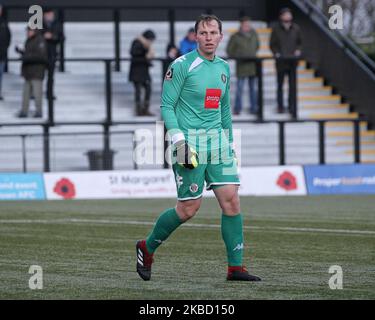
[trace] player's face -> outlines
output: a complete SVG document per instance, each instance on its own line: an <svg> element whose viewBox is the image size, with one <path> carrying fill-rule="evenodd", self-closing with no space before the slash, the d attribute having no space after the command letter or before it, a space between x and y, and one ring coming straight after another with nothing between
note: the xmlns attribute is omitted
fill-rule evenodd
<svg viewBox="0 0 375 320"><path fill-rule="evenodd" d="M217 48L219 44L223 37L222 33L220 31L218 22L216 20L206 21L201 21L198 26L196 38L200 52L206 57L210 57L214 56Z"/></svg>

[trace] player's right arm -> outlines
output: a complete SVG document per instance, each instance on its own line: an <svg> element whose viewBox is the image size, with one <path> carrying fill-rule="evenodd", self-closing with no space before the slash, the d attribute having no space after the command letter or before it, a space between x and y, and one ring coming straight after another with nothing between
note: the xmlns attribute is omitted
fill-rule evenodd
<svg viewBox="0 0 375 320"><path fill-rule="evenodd" d="M180 130L175 110L187 75L187 71L186 67L181 60L176 60L169 67L164 79L162 91L161 104L161 116L165 123L166 128L170 135L172 139L172 143L174 144L181 140L185 140L184 133Z"/></svg>
<svg viewBox="0 0 375 320"><path fill-rule="evenodd" d="M175 147L176 162L180 165L189 169L195 169L198 165L197 154L195 150L190 147L187 143L184 135L179 126L175 111L187 74L187 69L181 59L172 63L167 72L163 83L161 107L161 114L168 132L171 136L172 142Z"/></svg>

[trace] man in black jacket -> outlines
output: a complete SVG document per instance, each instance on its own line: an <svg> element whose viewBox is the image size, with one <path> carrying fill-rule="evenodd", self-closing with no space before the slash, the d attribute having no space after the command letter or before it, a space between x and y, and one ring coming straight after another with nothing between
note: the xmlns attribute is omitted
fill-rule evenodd
<svg viewBox="0 0 375 320"><path fill-rule="evenodd" d="M285 8L280 11L279 22L272 27L272 32L270 42L270 47L276 59L281 58L297 58L301 56L302 44L302 40L300 28L298 25L293 22L293 16L291 11L289 8ZM284 112L283 85L285 76L288 76L289 84L289 111L292 111L295 106L293 105L292 92L292 83L297 80L294 77L297 65L296 60L276 60L277 78L277 99L278 105L277 110L280 114Z"/></svg>
<svg viewBox="0 0 375 320"><path fill-rule="evenodd" d="M43 36L39 30L35 30L28 28L27 35L28 36L26 41L24 50L20 50L17 46L16 51L22 54L22 69L21 71L22 75L25 79L23 94L22 110L18 113L17 117L23 118L28 116L30 97L32 92L35 99L36 111L33 117L42 117L42 93L43 89L42 86L46 68L48 64L47 44Z"/></svg>
<svg viewBox="0 0 375 320"><path fill-rule="evenodd" d="M43 34L45 39L47 43L48 55L48 63L47 86L47 99L50 95L54 100L55 98L54 94L53 96L54 76L55 68L57 56L57 47L64 39L62 26L60 22L55 18L55 13L52 9L48 8L44 10L43 19Z"/></svg>
<svg viewBox="0 0 375 320"><path fill-rule="evenodd" d="M152 65L151 60L154 56L154 52L152 44L156 37L154 32L151 30L146 30L143 34L134 40L131 45L130 54L132 58L129 75L129 81L134 82L135 92L136 115L141 116L154 116L149 110L151 93L151 78L149 72L149 67ZM142 86L145 90L144 101L141 100L141 94Z"/></svg>
<svg viewBox="0 0 375 320"><path fill-rule="evenodd" d="M3 100L2 93L2 79L5 65L7 58L7 54L8 48L10 44L11 36L7 21L4 19L3 14L3 8L1 4L0 6L0 100Z"/></svg>

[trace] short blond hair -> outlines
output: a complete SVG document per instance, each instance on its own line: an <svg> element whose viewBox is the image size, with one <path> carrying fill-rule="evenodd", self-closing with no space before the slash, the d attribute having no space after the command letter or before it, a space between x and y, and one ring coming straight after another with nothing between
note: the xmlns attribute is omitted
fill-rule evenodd
<svg viewBox="0 0 375 320"><path fill-rule="evenodd" d="M217 22L219 26L220 33L222 33L222 23L220 19L215 15L209 14L201 14L196 20L194 30L196 34L198 30L199 23L206 23L212 21L217 21Z"/></svg>

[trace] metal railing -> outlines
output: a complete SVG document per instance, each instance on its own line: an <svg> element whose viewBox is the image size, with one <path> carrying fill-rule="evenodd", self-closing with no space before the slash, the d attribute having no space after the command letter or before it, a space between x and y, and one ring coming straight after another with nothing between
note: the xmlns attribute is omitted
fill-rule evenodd
<svg viewBox="0 0 375 320"><path fill-rule="evenodd" d="M136 5L107 6L103 5L90 7L86 5L77 5L73 6L59 5L55 5L54 8L57 12L57 18L63 27L64 25L67 10L87 10L87 9L100 11L107 10L111 11L112 19L114 26L113 32L114 36L114 49L115 71L121 71L121 32L120 28L121 18L121 11L126 10L135 10L142 11L146 9L144 6ZM217 4L214 8L208 7L204 5L200 6L177 5L173 8L166 5L159 5L147 6L147 10L161 10L166 11L169 28L169 44L175 44L175 34L176 12L179 10L199 10L203 13L211 14L216 10L223 10L227 9L236 10L239 14L232 18L236 20L240 17L248 14L253 5L244 6L239 8L234 6ZM375 74L375 62L370 59L350 38L336 30L334 33L343 46L351 51ZM316 19L323 25L328 26L328 19L315 4L308 0L291 0L298 8L305 9L312 20ZM59 68L61 72L65 72L65 38L60 44ZM25 10L26 13L29 7L22 5L8 5L4 7L7 16L9 11L16 10ZM251 12L252 16L257 12Z"/></svg>
<svg viewBox="0 0 375 320"><path fill-rule="evenodd" d="M338 30L330 30L336 37L337 40L342 44L344 48L350 50L370 71L375 75L375 62L366 55L364 51L360 48L347 36ZM301 8L306 8L308 14L312 20L317 19L321 25L325 26L328 30L329 21L327 16L322 12L320 8L309 0L293 0L294 3Z"/></svg>
<svg viewBox="0 0 375 320"><path fill-rule="evenodd" d="M131 134L133 138L132 144L134 152L137 146L134 136L135 130L118 131L112 132L106 129L113 126L135 124L129 121L125 122L117 121L119 122L112 122L108 127L101 122L67 123L60 122L54 124L57 126L64 126L81 124L84 125L103 125L104 130L100 132L82 132L50 133L50 127L48 123L32 124L27 124L33 126L43 126L43 133L17 134L4 134L0 135L0 139L5 138L12 138L19 137L21 140L21 146L23 168L23 172L27 172L27 159L26 155L27 143L27 139L31 137L40 137L43 141L43 164L44 172L51 172L51 144L50 142L52 137L61 136L59 137L82 135L102 135L103 143L104 147L103 152L104 155L111 153L113 148L111 148L111 136L118 134ZM354 152L353 163L361 163L361 135L360 124L364 119L352 119L316 120L284 120L280 121L276 120L267 121L247 120L236 120L235 123L274 124L278 125L278 165L286 165L286 147L287 141L285 133L287 124L317 123L319 128L317 137L319 148L319 164L326 164L326 124L330 122L351 122L353 125L353 146ZM113 170L112 165L108 165L107 167L103 167L103 170ZM167 159L164 159L164 169L169 167ZM138 169L137 161L134 161L133 169ZM2 126L14 126L17 124L2 124ZM144 121L145 124L152 124L152 121ZM166 141L165 150L168 146L168 141Z"/></svg>
<svg viewBox="0 0 375 320"><path fill-rule="evenodd" d="M55 5L53 9L57 10L57 18L63 29L66 18L66 11L71 10L87 10L87 9L100 11L107 10L111 11L112 17L112 21L114 25L113 34L114 32L114 51L115 71L121 71L121 65L120 63L122 59L121 54L121 34L120 30L121 14L121 10L135 10L142 11L146 9L144 6L136 5L110 6L97 6L89 7L85 5L68 6L64 5ZM216 10L223 10L228 9L237 11L238 15L232 18L236 20L242 16L248 14L252 6L244 6L239 8L235 6L219 5L215 5L215 8L211 8L206 6L198 6L178 5L174 8L167 5L155 5L153 6L147 6L147 10L162 10L166 12L169 28L169 43L175 45L175 38L176 30L175 32L176 13L178 10L182 10L186 13L190 10L199 10L203 13L211 14ZM60 43L59 58L59 69L62 73L65 71L65 63L68 59L65 59L65 39ZM9 11L24 10L27 14L29 6L21 5L8 5L3 8L6 10L6 17Z"/></svg>
<svg viewBox="0 0 375 320"><path fill-rule="evenodd" d="M291 100L290 112L292 119L297 119L298 106L297 81L298 81L297 68L298 62L301 58L279 58L268 57L264 58L246 58L236 59L226 58L226 60L245 61L253 62L256 64L258 88L258 99L257 121L263 121L264 117L264 89L263 62L268 60L283 61L295 61L295 66L292 70L291 93L292 93ZM104 63L105 67L105 110L106 114L105 121L109 126L112 122L112 62L116 63L116 59L92 58L70 58L64 60L67 62L95 62ZM48 118L47 122L53 127L55 121L53 91L53 87L52 90L47 98L48 104ZM161 78L164 79L165 72L169 64L167 58L155 58L151 60L161 62L162 68ZM119 62L126 61L137 61L137 59L127 58L121 58ZM22 59L9 59L8 62L22 62Z"/></svg>
<svg viewBox="0 0 375 320"><path fill-rule="evenodd" d="M307 0L290 0L295 7L295 19L303 31L304 37L308 39L303 45L306 59L313 68L319 71L334 89L339 92L345 100L350 101L351 106L351 110L356 112L366 117L370 127L375 126L375 111L374 107L375 93L374 89L375 85L375 63L370 59L346 36L337 30L330 30L327 17Z"/></svg>
<svg viewBox="0 0 375 320"><path fill-rule="evenodd" d="M117 125L150 124L156 120L126 121L114 121L112 115L112 64L116 59L88 58L78 58L76 59L65 59L69 62L97 62L105 64L105 118L101 121L91 121L87 120L70 122L66 121L56 121L55 118L53 92L48 96L48 116L46 120L32 123L26 121L15 123L0 122L0 127L21 126L39 126L43 128L43 167L45 172L51 171L50 158L50 143L51 135L50 128L60 126L94 125L103 127L102 136L103 134L104 153L111 151L110 134L111 136L110 128ZM325 123L330 121L334 122L347 121L353 122L354 126L354 163L360 163L360 136L359 123L367 120L363 118L350 120L346 119L324 120L297 120L297 113L298 104L297 93L297 76L295 76L292 85L292 107L290 120L264 120L263 112L264 106L263 95L264 97L263 74L263 61L275 59L273 58L249 58L244 60L256 62L258 73L258 110L257 119L251 120L238 119L233 122L240 123L278 123L279 129L279 165L285 165L285 125L288 123L297 123L314 122L319 124L319 157L321 165L325 163ZM153 59L162 63L163 70L164 72L168 64L164 58ZM10 59L9 62L20 62L20 59ZM119 61L131 61L131 58L123 58ZM21 139L25 139L28 135L20 134ZM164 167L169 167L165 161ZM167 142L165 142L165 150L167 147ZM299 60L292 57L292 60Z"/></svg>
<svg viewBox="0 0 375 320"><path fill-rule="evenodd" d="M113 121L112 112L112 65L114 64L114 71L120 71L121 61L131 61L131 58L122 58L121 53L120 32L121 10L131 9L144 10L143 6L125 6L121 7L97 6L89 9L98 10L111 10L114 24L114 58L110 59L95 58L83 59L65 59L65 52L64 41L61 42L59 61L59 67L60 71L65 71L65 62L99 62L105 64L105 118L101 121L80 121L76 122L56 121L55 118L53 94L48 97L48 118L44 121L29 123L24 121L21 125L34 126L39 126L43 128L43 163L44 171L48 172L51 168L50 161L50 139L52 134L49 130L53 127L67 125L99 125L103 127L101 134L103 135L104 150L109 151L111 148L111 127L118 125L129 125L134 124L134 121ZM264 120L264 99L263 66L262 61L274 58L249 58L248 61L252 61L257 64L258 84L258 110L257 119L253 120L237 120L233 122L260 123L277 123L279 129L278 133L279 147L279 165L285 164L285 126L289 123L297 123L314 122L319 124L319 163L325 163L325 124L330 121L334 122L349 121L353 123L353 130L354 138L353 142L354 150L354 157L353 161L357 163L361 162L360 155L360 122L368 120L363 118L350 120L346 119L324 120L297 120L298 107L297 88L297 74L295 69L295 79L292 83L292 100L291 120L275 121L277 120L269 121ZM238 13L238 17L232 17L235 19L246 14L249 7L237 8L230 6L218 6L212 9L205 6L197 7L185 6L178 6L178 8L158 5L154 7L147 7L148 10L159 9L166 10L169 27L169 43L173 44L175 41L175 32L176 10L183 10L184 8L195 9L201 9L202 12L208 13L212 13L217 9L236 9ZM78 10L87 9L87 6L56 6L59 21L64 25L66 10ZM6 10L26 10L27 6L13 6L6 6ZM18 126L22 123L0 123L0 127L13 126ZM165 59L159 58L154 60L162 62L164 72L167 64ZM19 134L24 145L28 135ZM143 121L137 121L138 124L149 124L153 122L145 120ZM8 62L21 61L16 59L10 59Z"/></svg>
<svg viewBox="0 0 375 320"><path fill-rule="evenodd" d="M325 78L343 92L350 100L354 108L367 116L370 126L375 124L375 117L372 106L370 90L367 97L361 93L375 81L375 63L364 54L348 37L337 31L329 32L327 18L310 0L290 0L291 4L293 4L301 11L305 13L304 19L309 19L313 23L314 37L317 30L324 30L327 36L324 41L328 41L327 46L332 45L338 45L340 51L347 52L348 57L358 61L357 65L353 66L349 66L354 74L359 79L356 90L352 90L351 79L343 79L340 74L341 67L328 66L320 62L318 66L314 65L321 72L325 72ZM233 11L230 17L233 21L244 15L261 18L266 21L264 12L268 6L285 5L279 1L268 0L261 4L255 3L249 3L241 7L237 6L223 5L217 4L213 7L179 4L172 7L167 5L156 5L147 6L147 11L155 11L160 10L166 12L166 18L162 18L167 21L169 26L169 43L175 44L175 24L177 20L177 14L185 13L189 15L190 10L199 10L203 13L214 13L221 10ZM126 61L121 56L121 44L120 23L122 21L122 13L128 10L134 10L137 12L141 12L145 10L145 6L135 4L133 5L107 6L105 5L96 6L78 5L73 6L59 5L53 7L58 12L57 16L63 26L66 19L66 13L71 10L75 11L79 10L110 11L112 18L108 20L113 22L114 27L113 31L114 37L114 67L115 71L121 71L121 61ZM63 40L60 47L59 66L60 71L65 71L65 62L70 60L65 58L65 45ZM6 13L10 11L24 10L26 16L28 7L24 5L11 5L4 7ZM361 68L365 68L369 74L368 79L372 82L366 84ZM296 118L297 106L291 110L291 114L294 119ZM316 58L312 57L309 51L309 59L316 59L323 54L316 54ZM260 110L257 118L262 119L262 113ZM257 85L262 88L261 78ZM320 46L321 40L313 46ZM262 96L259 96L260 102L262 102ZM309 44L314 42L309 39ZM331 51L325 48L321 50ZM233 12L239 13L236 16ZM191 18L196 18L194 14ZM339 61L343 60L338 58Z"/></svg>
<svg viewBox="0 0 375 320"><path fill-rule="evenodd" d="M84 132L86 131L72 132L51 133L47 130L42 133L33 133L11 134L1 134L0 139L19 138L21 141L21 146L22 172L28 173L27 144L30 138L42 138L43 166L45 172L49 172L51 167L51 139L57 137L63 137L94 136L102 135L104 148L102 149L94 148L89 150L85 150L90 162L91 162L89 154L91 152L101 153L104 158L102 168L92 169L90 163L90 169L95 170L113 170L113 164L112 159L109 159L108 155L112 154L113 150L110 149L110 145L111 135L131 135L133 150L138 146L134 138L135 130L123 130L112 132L98 132L92 131ZM135 159L133 158L133 169L138 169L138 165Z"/></svg>

